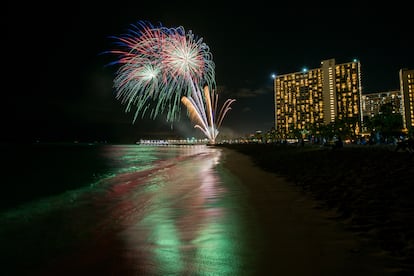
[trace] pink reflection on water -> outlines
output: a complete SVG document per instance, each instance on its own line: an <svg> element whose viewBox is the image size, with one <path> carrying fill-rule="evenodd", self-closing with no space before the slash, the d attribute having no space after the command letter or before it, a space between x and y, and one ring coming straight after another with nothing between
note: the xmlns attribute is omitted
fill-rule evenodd
<svg viewBox="0 0 414 276"><path fill-rule="evenodd" d="M220 180L214 167L219 163L222 151L215 149L191 147L187 153L193 157L180 156L144 173L140 172L123 174L117 176L110 180L110 188L104 197L95 202L108 210L100 228L108 227L117 229L116 235L123 247L120 253L125 260L124 263L130 263L136 267L137 271L147 273L194 273L202 267L196 259L197 252L204 251L207 242L196 242L203 239L208 241L208 237L202 237L208 228L213 229L215 224L223 220L224 209L215 203L225 195L226 191L220 184Z"/></svg>
<svg viewBox="0 0 414 276"><path fill-rule="evenodd" d="M146 169L123 171L102 180L93 192L78 200L78 206L68 212L62 220L67 224L65 228L78 228L78 234L87 237L79 242L77 249L56 258L45 267L40 269L40 275L74 275L86 270L96 275L160 275L173 274L177 275L224 274L239 275L238 271L249 255L249 247L244 245L245 231L239 224L240 217L233 208L237 203L237 199L228 188L228 182L224 186L223 177L219 169L222 156L220 149L203 146L183 148L179 154L173 153L170 157L159 162L149 162ZM118 162L129 162L129 167L135 166L131 158L124 158L118 152ZM126 149L125 155L134 155ZM105 153L111 154L112 148Z"/></svg>

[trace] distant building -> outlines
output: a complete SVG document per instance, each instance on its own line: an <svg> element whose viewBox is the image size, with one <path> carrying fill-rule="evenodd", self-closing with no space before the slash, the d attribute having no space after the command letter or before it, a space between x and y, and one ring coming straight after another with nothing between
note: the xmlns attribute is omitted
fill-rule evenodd
<svg viewBox="0 0 414 276"><path fill-rule="evenodd" d="M414 70L402 69L399 71L400 87L402 98L402 107L403 121L403 125L405 129L410 129L414 130Z"/></svg>
<svg viewBox="0 0 414 276"><path fill-rule="evenodd" d="M414 70L402 69L399 72L400 86L400 90L396 90L384 92L372 93L366 94L362 96L362 108L363 116L373 117L379 113L380 109L384 104L391 103L393 108L393 113L398 113L402 115L403 121L403 127L406 131L410 128L414 129Z"/></svg>
<svg viewBox="0 0 414 276"><path fill-rule="evenodd" d="M304 133L312 127L317 128L335 121L337 119L346 121L356 134L360 133L363 119L361 100L362 96L361 75L361 67L360 62L356 60L346 63L336 64L335 59L321 61L321 67L309 70L281 75L275 76L274 81L275 119L275 132L281 138L290 138L295 136L295 133Z"/></svg>
<svg viewBox="0 0 414 276"><path fill-rule="evenodd" d="M381 107L385 104L391 103L393 108L393 113L403 114L403 107L402 94L400 90L392 90L394 91L381 92L362 95L362 110L363 116L369 117L371 118L378 114L379 114Z"/></svg>

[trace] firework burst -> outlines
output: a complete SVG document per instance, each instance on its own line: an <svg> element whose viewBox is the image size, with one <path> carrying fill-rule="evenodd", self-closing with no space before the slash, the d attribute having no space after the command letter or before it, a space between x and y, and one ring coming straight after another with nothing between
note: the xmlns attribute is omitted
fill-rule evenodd
<svg viewBox="0 0 414 276"><path fill-rule="evenodd" d="M117 55L120 57L109 65L120 65L114 80L114 86L117 98L126 106L125 111L130 112L135 108L134 123L140 113L142 117L149 111L152 119L165 112L168 123L179 120L181 101L188 109L188 114L193 118L192 113L198 113L202 112L199 108L206 107L210 110L204 112L210 113L215 110L211 108L211 95L207 92L209 99L205 99L206 95L200 92L203 87L215 88L215 67L209 47L204 43L202 38L197 38L191 31L187 32L182 26L175 28L168 28L161 25L154 25L145 21L140 21L136 24L131 26L127 33L118 37L114 37L118 49L105 52ZM210 139L217 136L209 131L203 126L197 125ZM217 128L212 117L206 122L218 133ZM197 112L191 110L198 106ZM187 101L194 102L190 105Z"/></svg>
<svg viewBox="0 0 414 276"><path fill-rule="evenodd" d="M188 113L191 120L196 123L194 127L200 129L209 140L210 144L215 144L217 136L219 132L218 129L219 129L226 114L231 109L231 105L236 99L227 99L224 103L222 107L218 111L218 94L214 91L210 91L208 86L205 86L203 90L204 90L204 95L197 87L189 97L185 96L182 97L181 101L187 108ZM202 98L201 96L205 96Z"/></svg>

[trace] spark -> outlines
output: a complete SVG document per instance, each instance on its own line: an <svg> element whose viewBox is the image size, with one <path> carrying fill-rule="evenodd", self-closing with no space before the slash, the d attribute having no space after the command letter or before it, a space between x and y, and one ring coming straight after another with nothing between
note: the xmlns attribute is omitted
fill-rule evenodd
<svg viewBox="0 0 414 276"><path fill-rule="evenodd" d="M113 36L116 42L117 49L104 52L118 55L118 59L109 65L120 65L114 80L115 97L125 106L126 113L135 108L134 123L139 115L143 117L150 111L150 118L155 119L161 114L166 113L166 120L170 122L179 121L181 102L187 107L190 118L194 119L200 116L195 127L199 128L213 143L217 136L219 127L233 100L226 101L224 108L216 120L216 113L218 95L214 92L210 94L209 87L215 92L215 67L209 47L202 39L195 36L190 29L187 33L183 27L167 28L161 24L154 25L146 21L140 21L136 24L132 24L127 33L118 37ZM204 90L204 95L200 90Z"/></svg>

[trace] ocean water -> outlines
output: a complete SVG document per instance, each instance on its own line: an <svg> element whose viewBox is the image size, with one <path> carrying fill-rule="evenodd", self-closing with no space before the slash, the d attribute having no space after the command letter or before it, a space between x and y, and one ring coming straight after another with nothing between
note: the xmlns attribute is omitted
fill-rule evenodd
<svg viewBox="0 0 414 276"><path fill-rule="evenodd" d="M246 158L221 147L195 146L96 145L92 144L38 144L34 145L2 145L0 232L0 275L162 275L395 275L384 269L387 259L381 259L376 250L372 251L359 246L350 233L345 233L332 221L326 220L319 209L313 209L314 203L307 200L292 187L256 168L248 168ZM245 171L232 167L239 175L235 175L224 166L231 157L237 157Z"/></svg>
<svg viewBox="0 0 414 276"><path fill-rule="evenodd" d="M86 271L92 275L247 275L256 267L254 249L249 243L255 235L246 217L249 212L244 200L245 194L237 188L237 179L222 167L225 156L223 149L203 145L193 146L96 145L92 144L41 144L35 145L22 145L3 146L3 159L9 162L3 166L1 189L0 234L2 269L8 275L77 275Z"/></svg>
<svg viewBox="0 0 414 276"><path fill-rule="evenodd" d="M103 185L105 179L109 179L123 174L140 172L144 173L152 173L184 158L203 152L205 146L151 146L129 145L115 145L62 143L64 144L9 145L2 145L2 182L1 187L4 192L1 197L0 209L14 208L19 205L45 197L62 194L66 192L78 194L90 188Z"/></svg>

